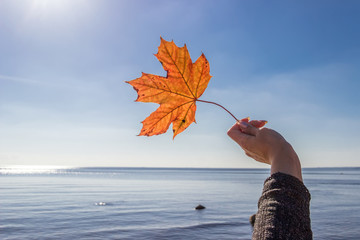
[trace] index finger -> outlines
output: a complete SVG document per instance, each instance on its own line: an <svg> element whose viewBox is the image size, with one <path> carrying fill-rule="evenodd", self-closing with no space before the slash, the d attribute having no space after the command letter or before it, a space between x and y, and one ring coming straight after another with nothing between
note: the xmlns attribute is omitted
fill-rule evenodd
<svg viewBox="0 0 360 240"><path fill-rule="evenodd" d="M239 124L240 123L236 123L229 129L227 133L230 138L231 138L237 143L244 149L245 149L248 144L253 141L255 137L252 135L245 133L244 133Z"/></svg>
<svg viewBox="0 0 360 240"><path fill-rule="evenodd" d="M253 120L249 122L251 125L257 128L260 128L264 126L267 122L266 120Z"/></svg>

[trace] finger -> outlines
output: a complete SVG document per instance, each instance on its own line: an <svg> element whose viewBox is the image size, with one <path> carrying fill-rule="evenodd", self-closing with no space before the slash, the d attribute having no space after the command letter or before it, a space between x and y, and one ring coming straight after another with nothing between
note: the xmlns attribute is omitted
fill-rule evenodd
<svg viewBox="0 0 360 240"><path fill-rule="evenodd" d="M255 136L258 134L259 129L248 123L244 121L239 121L241 122L238 122L239 127L242 132L250 135Z"/></svg>
<svg viewBox="0 0 360 240"><path fill-rule="evenodd" d="M235 124L229 129L227 133L228 135L229 136L234 140L236 141L237 137L237 135L241 135L243 134L237 122L236 124Z"/></svg>
<svg viewBox="0 0 360 240"><path fill-rule="evenodd" d="M256 154L254 154L251 152L245 150L245 154L249 157L257 161L262 162L264 162L260 159L259 158Z"/></svg>
<svg viewBox="0 0 360 240"><path fill-rule="evenodd" d="M245 151L245 154L249 157L253 158L252 154L249 152Z"/></svg>
<svg viewBox="0 0 360 240"><path fill-rule="evenodd" d="M270 164L267 160L260 156L256 154L249 151L245 150L245 154L249 157L250 157L259 162L266 163L266 164Z"/></svg>
<svg viewBox="0 0 360 240"><path fill-rule="evenodd" d="M236 123L229 129L227 133L229 137L233 139L236 143L237 142L243 149L247 143L248 142L253 138L254 138L254 136L247 134L243 132L242 131L238 123Z"/></svg>
<svg viewBox="0 0 360 240"><path fill-rule="evenodd" d="M249 122L251 125L257 128L260 128L264 126L267 122L266 120L253 120Z"/></svg>

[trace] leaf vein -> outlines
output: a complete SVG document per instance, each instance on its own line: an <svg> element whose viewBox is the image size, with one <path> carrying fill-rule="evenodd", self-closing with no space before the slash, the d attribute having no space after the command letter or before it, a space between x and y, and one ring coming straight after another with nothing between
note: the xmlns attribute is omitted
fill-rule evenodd
<svg viewBox="0 0 360 240"><path fill-rule="evenodd" d="M149 127L149 129L153 129L154 127L155 126L162 120L168 116L168 115L173 113L174 111L183 106L187 104L192 102L195 103L195 101L190 101L186 102L174 108L171 111L167 112L163 112L166 113L165 115L158 119L160 120L157 121ZM190 107L194 104L191 104L188 110L189 112ZM172 121L171 121L169 125L170 125Z"/></svg>
<svg viewBox="0 0 360 240"><path fill-rule="evenodd" d="M136 85L144 86L150 88L164 91L177 95L187 98L194 100L193 98L183 94L176 92L175 92L170 89L165 89L157 87L155 87L151 85L139 83Z"/></svg>
<svg viewBox="0 0 360 240"><path fill-rule="evenodd" d="M170 57L173 63L173 64L177 69L185 83L185 84L190 92L194 98L196 98L192 91L191 90L183 74L180 70L176 63L176 61L172 58L172 54L171 54L166 46L165 45L165 49L167 53Z"/></svg>

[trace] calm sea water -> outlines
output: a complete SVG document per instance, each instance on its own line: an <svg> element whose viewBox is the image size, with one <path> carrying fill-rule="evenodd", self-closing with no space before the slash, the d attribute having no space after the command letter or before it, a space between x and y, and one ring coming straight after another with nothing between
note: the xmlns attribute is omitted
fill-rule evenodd
<svg viewBox="0 0 360 240"><path fill-rule="evenodd" d="M258 199L261 193L263 182L269 174L269 170L261 169L147 169L121 168L79 168L75 169L29 168L4 168L0 169L0 239L141 239L251 239L252 230L248 220L250 215L256 212ZM360 239L360 168L330 168L326 169L305 169L303 173L305 183L312 194L311 209L312 227L315 239ZM193 209L200 203L207 209L199 211Z"/></svg>

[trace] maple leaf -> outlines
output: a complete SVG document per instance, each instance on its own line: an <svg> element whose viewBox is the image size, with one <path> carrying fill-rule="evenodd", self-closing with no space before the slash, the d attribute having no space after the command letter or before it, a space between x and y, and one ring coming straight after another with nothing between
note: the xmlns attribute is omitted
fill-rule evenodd
<svg viewBox="0 0 360 240"><path fill-rule="evenodd" d="M161 105L142 122L143 126L139 135L149 136L158 135L166 132L172 122L173 134L173 139L177 135L185 130L191 123L195 122L196 101L217 105L227 111L236 121L240 121L234 115L221 105L214 102L206 101L199 99L207 87L208 83L211 78L209 63L203 53L193 64L186 46L178 47L173 41L169 42L160 37L161 41L158 51L155 55L160 62L167 73L166 77L151 74L143 73L141 77L127 82L138 92L137 102L151 102L160 104ZM248 122L254 126L259 128L265 125L267 121L260 121L254 120L249 122L249 117L241 120Z"/></svg>
<svg viewBox="0 0 360 240"><path fill-rule="evenodd" d="M151 136L165 133L172 122L173 138L187 128L191 123L195 122L196 102L205 90L211 77L209 63L203 53L193 64L188 51L186 45L180 48L176 46L173 41L169 42L161 38L161 43L158 49L158 53L155 55L162 64L165 71L167 71L167 77L150 74L142 73L142 77L126 82L132 85L139 95L136 101L143 102L152 102L160 104L161 106L142 122L143 126L139 135Z"/></svg>

